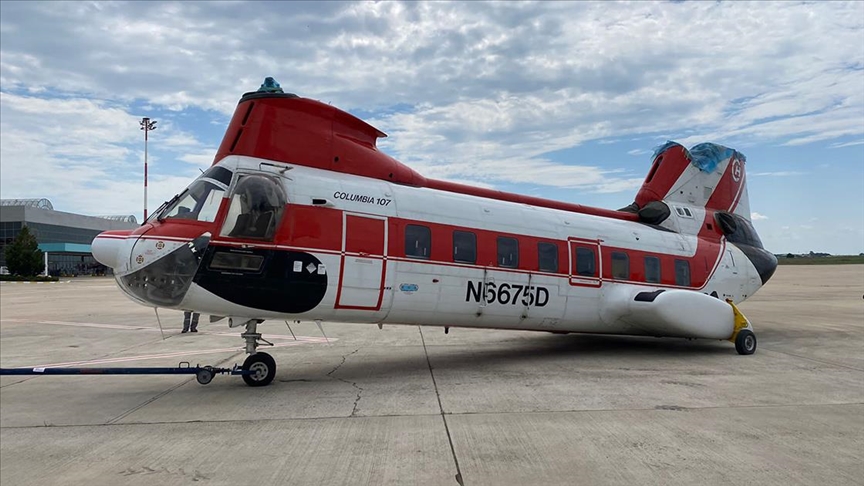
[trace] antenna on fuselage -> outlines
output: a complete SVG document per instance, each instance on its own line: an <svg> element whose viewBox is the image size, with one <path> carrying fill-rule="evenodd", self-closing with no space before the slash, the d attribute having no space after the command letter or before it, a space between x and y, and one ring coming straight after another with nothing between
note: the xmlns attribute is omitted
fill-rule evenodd
<svg viewBox="0 0 864 486"><path fill-rule="evenodd" d="M328 339L323 329L322 321L320 319L316 319L315 322L320 331L325 339L325 342L327 342L327 344L330 344Z"/></svg>
<svg viewBox="0 0 864 486"><path fill-rule="evenodd" d="M290 325L287 320L285 321L287 328L288 326L289 331L296 342L297 339L296 336L290 326ZM299 324L299 320L294 322L298 322Z"/></svg>
<svg viewBox="0 0 864 486"><path fill-rule="evenodd" d="M154 306L154 311L156 315L158 326L159 324L160 333L163 341L165 338L161 320L158 313L158 308Z"/></svg>

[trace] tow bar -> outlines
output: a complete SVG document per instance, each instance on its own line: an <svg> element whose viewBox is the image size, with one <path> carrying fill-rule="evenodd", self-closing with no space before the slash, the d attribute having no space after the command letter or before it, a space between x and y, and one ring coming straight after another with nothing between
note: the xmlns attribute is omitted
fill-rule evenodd
<svg viewBox="0 0 864 486"><path fill-rule="evenodd" d="M256 372L252 370L243 370L238 364L231 368L221 368L210 366L198 366L192 367L189 362L182 362L176 367L125 367L103 368L75 368L71 367L57 368L0 368L0 375L161 375L194 374L199 384L204 385L209 384L216 374L226 374L234 376L252 375Z"/></svg>

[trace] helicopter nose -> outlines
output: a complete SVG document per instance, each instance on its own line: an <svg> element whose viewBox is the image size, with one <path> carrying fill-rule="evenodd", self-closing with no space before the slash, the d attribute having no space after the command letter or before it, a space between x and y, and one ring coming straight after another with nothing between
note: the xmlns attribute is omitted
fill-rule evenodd
<svg viewBox="0 0 864 486"><path fill-rule="evenodd" d="M109 231L98 234L91 244L91 251L95 259L100 263L114 269L119 268L120 256L120 249L125 245L125 241L131 231Z"/></svg>

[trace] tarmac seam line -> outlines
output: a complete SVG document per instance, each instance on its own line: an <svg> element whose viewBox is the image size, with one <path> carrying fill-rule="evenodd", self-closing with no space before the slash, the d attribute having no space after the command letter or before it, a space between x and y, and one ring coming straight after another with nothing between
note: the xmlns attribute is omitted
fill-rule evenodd
<svg viewBox="0 0 864 486"><path fill-rule="evenodd" d="M421 326L417 326L421 339L429 370L439 407L440 415L442 419L456 469L456 474L455 479L460 486L464 486L464 478L463 478L452 438L446 418L433 370L423 334Z"/></svg>
<svg viewBox="0 0 864 486"><path fill-rule="evenodd" d="M764 351L782 354L826 365L844 368L849 369L855 371L864 372L864 369L859 368L829 361L795 354L783 351L779 351L770 349L762 349Z"/></svg>
<svg viewBox="0 0 864 486"><path fill-rule="evenodd" d="M179 383L163 391L134 407L107 421L104 425L113 425L118 421L163 397L184 385L192 381L191 376L189 379L183 380ZM214 367L218 367L242 353L236 353L212 365Z"/></svg>
<svg viewBox="0 0 864 486"><path fill-rule="evenodd" d="M756 405L717 407L698 407L675 409L641 408L621 409L552 410L546 411L509 411L487 412L451 412L445 414L450 416L497 415L521 414L523 415L544 414L612 413L617 412L666 412L752 409L783 408L838 407L864 405L864 402L849 402L847 403L768 405ZM244 419L199 420L133 422L113 423L29 425L9 426L0 427L0 430L34 429L49 428L70 428L124 426L178 425L191 424L218 424L241 423L270 422L282 422L347 419L352 417L340 416L323 416L321 417L266 418ZM440 416L440 413L425 414L388 414L355 416L354 419L372 419L430 417Z"/></svg>
<svg viewBox="0 0 864 486"><path fill-rule="evenodd" d="M175 390L191 381L191 377L161 392L140 404L109 420L105 425L112 425L129 415Z"/></svg>

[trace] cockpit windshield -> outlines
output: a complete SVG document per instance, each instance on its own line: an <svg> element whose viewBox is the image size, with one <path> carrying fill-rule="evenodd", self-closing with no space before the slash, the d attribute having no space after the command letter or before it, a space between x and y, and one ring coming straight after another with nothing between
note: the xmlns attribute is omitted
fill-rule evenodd
<svg viewBox="0 0 864 486"><path fill-rule="evenodd" d="M222 167L214 166L207 170L182 193L166 203L164 209L156 212L158 219L185 219L209 222L215 221L223 197L231 180L232 175L231 171Z"/></svg>
<svg viewBox="0 0 864 486"><path fill-rule="evenodd" d="M210 222L215 220L224 192L224 188L221 188L211 182L202 180L198 180L193 183L180 197L163 212L159 219L168 219L172 218L187 219Z"/></svg>

